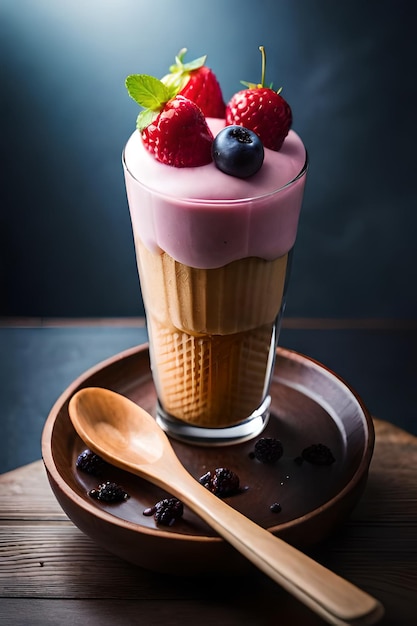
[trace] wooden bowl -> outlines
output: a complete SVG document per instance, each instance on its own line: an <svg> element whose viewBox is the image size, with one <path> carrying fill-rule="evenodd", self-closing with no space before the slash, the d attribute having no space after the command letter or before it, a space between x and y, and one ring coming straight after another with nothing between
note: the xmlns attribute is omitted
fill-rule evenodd
<svg viewBox="0 0 417 626"><path fill-rule="evenodd" d="M172 440L172 445L185 466L196 479L216 467L228 467L239 475L243 493L227 498L228 503L259 524L290 543L302 547L318 543L346 518L363 492L374 447L374 431L371 417L358 395L340 378L322 365L298 353L279 348L271 388L271 417L262 436L280 438L284 448L283 457L273 465L263 464L252 457L255 440L224 447L193 446ZM51 487L62 508L77 527L103 548L130 562L155 571L176 573L245 572L252 566L193 513L185 509L183 518L170 527L157 526L153 517L143 516L143 511L168 495L142 479L109 466L99 479L76 469L76 458L86 447L73 429L68 413L68 401L79 388L93 386L105 387L124 394L154 415L156 396L150 369L148 345L143 345L119 354L89 370L73 382L55 403L47 419L42 436L42 455ZM127 501L117 504L104 504L90 497L87 492L106 480L111 480L123 486L130 496ZM328 445L335 458L334 464L323 466L296 462L304 448L317 443ZM270 507L275 503L280 503L281 512L273 512Z"/></svg>

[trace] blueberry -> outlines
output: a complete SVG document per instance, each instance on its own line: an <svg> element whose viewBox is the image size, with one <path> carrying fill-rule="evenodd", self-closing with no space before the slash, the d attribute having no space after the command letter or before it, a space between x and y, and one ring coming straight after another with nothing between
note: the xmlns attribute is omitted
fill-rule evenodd
<svg viewBox="0 0 417 626"><path fill-rule="evenodd" d="M213 143L212 152L213 159L218 169L229 175L241 178L247 178L253 175L261 168L264 158L264 147L259 137L252 131L241 126L231 125L222 129L215 138Z"/></svg>

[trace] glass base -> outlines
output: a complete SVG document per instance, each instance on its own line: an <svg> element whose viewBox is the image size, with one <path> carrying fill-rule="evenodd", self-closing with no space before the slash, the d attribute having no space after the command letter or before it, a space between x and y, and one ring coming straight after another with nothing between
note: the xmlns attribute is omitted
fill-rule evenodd
<svg viewBox="0 0 417 626"><path fill-rule="evenodd" d="M167 435L173 438L190 444L199 445L223 446L240 443L251 439L260 434L264 429L269 419L270 411L271 397L268 395L258 409L252 413L250 417L243 422L229 427L217 428L209 428L196 426L179 420L168 414L163 410L159 403L157 407L156 421L161 428L165 431Z"/></svg>

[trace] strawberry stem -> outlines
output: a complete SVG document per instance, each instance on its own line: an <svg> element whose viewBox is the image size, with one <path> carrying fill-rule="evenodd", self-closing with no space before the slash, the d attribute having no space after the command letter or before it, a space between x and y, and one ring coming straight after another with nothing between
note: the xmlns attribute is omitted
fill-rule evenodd
<svg viewBox="0 0 417 626"><path fill-rule="evenodd" d="M264 87L265 85L266 65L266 54L264 46L259 46L259 49L261 53L262 57L262 65L261 82L261 86Z"/></svg>
<svg viewBox="0 0 417 626"><path fill-rule="evenodd" d="M265 87L266 69L266 54L264 46L259 46L259 49L261 53L262 57L261 82L257 84L249 82L243 81L239 81L248 88L251 89L261 88ZM270 89L272 89L272 82L269 86Z"/></svg>

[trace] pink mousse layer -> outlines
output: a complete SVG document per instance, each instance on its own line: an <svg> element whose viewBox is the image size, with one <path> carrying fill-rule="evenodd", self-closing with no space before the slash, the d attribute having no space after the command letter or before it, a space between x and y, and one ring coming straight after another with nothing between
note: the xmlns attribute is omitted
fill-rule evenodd
<svg viewBox="0 0 417 626"><path fill-rule="evenodd" d="M258 173L246 180L224 174L212 163L205 166L193 168L177 168L161 164L152 157L143 145L139 132L135 131L127 142L123 157L127 192L134 233L153 252L166 252L176 260L186 265L198 268L214 268L242 258L254 256L269 260L280 257L291 249L295 241L306 175L299 176L306 164L306 152L302 141L294 131L290 131L279 153L265 148L264 162ZM223 120L208 119L214 137L224 124Z"/></svg>

